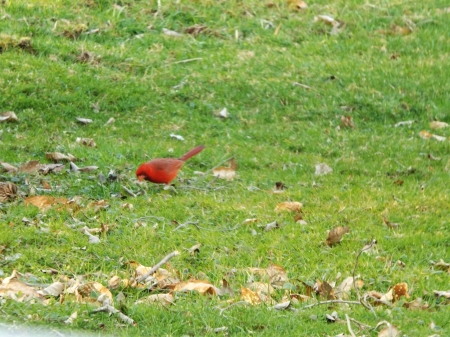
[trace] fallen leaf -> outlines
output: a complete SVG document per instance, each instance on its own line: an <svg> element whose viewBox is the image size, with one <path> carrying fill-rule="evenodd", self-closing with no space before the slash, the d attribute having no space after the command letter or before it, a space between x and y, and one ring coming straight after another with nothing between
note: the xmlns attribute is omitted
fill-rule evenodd
<svg viewBox="0 0 450 337"><path fill-rule="evenodd" d="M271 231L271 230L279 228L279 226L277 222L278 221L274 221L272 222L267 224L264 228L265 231Z"/></svg>
<svg viewBox="0 0 450 337"><path fill-rule="evenodd" d="M96 166L91 166L81 167L81 168L76 165L75 163L71 162L70 163L70 171L75 172L90 172L98 169L98 167Z"/></svg>
<svg viewBox="0 0 450 337"><path fill-rule="evenodd" d="M15 173L19 170L16 167L8 163L4 162L0 162L0 164L6 172L11 173Z"/></svg>
<svg viewBox="0 0 450 337"><path fill-rule="evenodd" d="M295 215L294 218L295 223L297 223L303 225L307 225L307 222L303 219L303 215L300 213L299 213Z"/></svg>
<svg viewBox="0 0 450 337"><path fill-rule="evenodd" d="M273 305L273 309L278 310L285 310L289 308L291 304L291 301L286 301L279 303L274 306Z"/></svg>
<svg viewBox="0 0 450 337"><path fill-rule="evenodd" d="M314 286L314 291L322 298L329 300L335 300L336 298L333 288L329 283L325 281L321 282L320 280L317 280L315 285Z"/></svg>
<svg viewBox="0 0 450 337"><path fill-rule="evenodd" d="M331 167L324 163L320 163L315 166L315 174L318 175L325 175L331 173L333 171Z"/></svg>
<svg viewBox="0 0 450 337"><path fill-rule="evenodd" d="M77 117L76 120L80 123L86 125L94 122L93 121L92 119L85 118L81 118Z"/></svg>
<svg viewBox="0 0 450 337"><path fill-rule="evenodd" d="M46 175L50 173L56 173L64 169L65 165L63 164L41 164L39 168L39 173L41 173L44 175Z"/></svg>
<svg viewBox="0 0 450 337"><path fill-rule="evenodd" d="M73 324L73 322L77 319L78 315L76 310L75 312L72 313L67 320L64 321L65 324Z"/></svg>
<svg viewBox="0 0 450 337"><path fill-rule="evenodd" d="M243 222L243 224L249 224L257 222L259 220L256 218L248 218L250 219L245 219Z"/></svg>
<svg viewBox="0 0 450 337"><path fill-rule="evenodd" d="M241 300L242 300L253 305L256 305L261 303L261 299L258 294L258 293L251 290L247 288L241 286L241 294L240 296Z"/></svg>
<svg viewBox="0 0 450 337"><path fill-rule="evenodd" d="M440 259L440 261L436 263L437 262L431 261L431 264L435 267L440 270L449 272L450 274L450 263L446 263L443 259Z"/></svg>
<svg viewBox="0 0 450 337"><path fill-rule="evenodd" d="M228 112L227 108L223 108L223 109L216 113L215 116L218 117L225 119L229 118L230 116L229 112Z"/></svg>
<svg viewBox="0 0 450 337"><path fill-rule="evenodd" d="M57 197L42 195L40 196L31 196L26 198L25 201L25 206L32 205L37 207L42 211L44 212L51 208L54 205L67 205L69 201L65 198L61 197Z"/></svg>
<svg viewBox="0 0 450 337"><path fill-rule="evenodd" d="M303 204L299 202L291 202L287 201L289 202L282 202L277 205L275 209L276 212L282 211L299 212L300 212L303 206Z"/></svg>
<svg viewBox="0 0 450 337"><path fill-rule="evenodd" d="M287 274L283 267L275 264L273 264L266 268L248 268L248 271L253 274L255 274L261 276L263 280L267 280L273 285L281 286L285 283L289 281L288 280Z"/></svg>
<svg viewBox="0 0 450 337"><path fill-rule="evenodd" d="M169 293L167 294L154 294L138 300L133 303L138 304L161 304L164 306L173 304L174 300L173 294Z"/></svg>
<svg viewBox="0 0 450 337"><path fill-rule="evenodd" d="M184 35L175 31L164 28L162 28L162 30L163 34L168 36L175 37L181 37Z"/></svg>
<svg viewBox="0 0 450 337"><path fill-rule="evenodd" d="M1 116L0 117L0 122L4 122L6 121L10 122L14 122L18 121L18 119L16 115L13 111L9 111L7 112L3 112Z"/></svg>
<svg viewBox="0 0 450 337"><path fill-rule="evenodd" d="M405 302L403 303L403 307L404 307L411 310L427 310L429 309L429 305L428 304L423 302L422 298L417 298L413 301L409 302Z"/></svg>
<svg viewBox="0 0 450 337"><path fill-rule="evenodd" d="M113 124L115 121L116 120L112 117L105 123L105 127L107 125Z"/></svg>
<svg viewBox="0 0 450 337"><path fill-rule="evenodd" d="M218 289L208 281L204 280L190 280L185 282L181 282L175 285L172 290L175 292L183 292L196 291L203 295L205 294L216 295Z"/></svg>
<svg viewBox="0 0 450 337"><path fill-rule="evenodd" d="M61 153L57 152L47 152L46 154L46 158L55 162L56 163L60 161L74 161L76 160L75 156L74 156L70 154L65 155Z"/></svg>
<svg viewBox="0 0 450 337"><path fill-rule="evenodd" d="M33 160L26 163L25 163L19 167L18 172L23 173L29 173L27 174L36 173L42 166L38 160Z"/></svg>
<svg viewBox="0 0 450 337"><path fill-rule="evenodd" d="M389 324L388 326L380 330L377 336L378 337L400 337L401 335L399 330L396 326L392 325Z"/></svg>
<svg viewBox="0 0 450 337"><path fill-rule="evenodd" d="M223 167L223 166L213 169L213 176L218 178L221 179L232 180L236 177L237 164L234 158L231 158L228 163L228 167Z"/></svg>
<svg viewBox="0 0 450 337"><path fill-rule="evenodd" d="M91 138L85 138L77 137L76 140L76 142L82 145L90 147L97 147L97 145L93 139Z"/></svg>
<svg viewBox="0 0 450 337"><path fill-rule="evenodd" d="M448 127L449 125L448 123L437 121L433 121L431 122L430 123L430 128L433 129L440 129Z"/></svg>
<svg viewBox="0 0 450 337"><path fill-rule="evenodd" d="M77 296L77 302L82 303L89 303L96 302L100 296L105 297L109 300L109 303L113 304L113 298L112 294L109 289L104 286L98 282L90 282L78 285L72 289L66 289L66 294L70 291L74 291Z"/></svg>
<svg viewBox="0 0 450 337"><path fill-rule="evenodd" d="M185 140L184 137L180 136L182 135L172 134L171 132L170 137L173 138L174 138L180 141L184 141Z"/></svg>
<svg viewBox="0 0 450 337"><path fill-rule="evenodd" d="M402 296L409 298L408 291L408 287L407 283L402 282L397 284L392 287L393 299L393 301L399 300Z"/></svg>
<svg viewBox="0 0 450 337"><path fill-rule="evenodd" d="M412 120L408 120L410 121L402 121L395 124L394 127L405 126L403 125L410 126L416 121Z"/></svg>
<svg viewBox="0 0 450 337"><path fill-rule="evenodd" d="M436 297L443 297L447 299L450 299L450 290L446 291L440 291L434 290L433 292Z"/></svg>
<svg viewBox="0 0 450 337"><path fill-rule="evenodd" d="M328 235L326 240L326 244L331 247L332 246L337 243L341 242L343 235L350 232L350 228L346 226L345 227L339 226L334 228L328 233Z"/></svg>
<svg viewBox="0 0 450 337"><path fill-rule="evenodd" d="M57 297L62 294L65 288L65 284L61 282L58 281L53 283L47 287L41 290L37 291L37 292L43 296L50 296Z"/></svg>
<svg viewBox="0 0 450 337"><path fill-rule="evenodd" d="M400 227L398 223L395 223L388 221L386 217L384 215L383 217L383 222L387 227L392 229Z"/></svg>
<svg viewBox="0 0 450 337"><path fill-rule="evenodd" d="M89 237L89 243L91 244L95 244L100 243L100 239L98 237L91 234L89 229L86 225L83 229L83 233Z"/></svg>
<svg viewBox="0 0 450 337"><path fill-rule="evenodd" d="M14 183L8 182L0 182L0 202L5 203L3 202L11 201L17 197L18 195L18 187Z"/></svg>
<svg viewBox="0 0 450 337"><path fill-rule="evenodd" d="M341 123L343 127L351 128L355 128L355 126L351 116L341 116Z"/></svg>
<svg viewBox="0 0 450 337"><path fill-rule="evenodd" d="M191 35L196 36L198 35L207 29L207 27L203 25L196 24L187 28L186 28L184 32Z"/></svg>
<svg viewBox="0 0 450 337"><path fill-rule="evenodd" d="M0 285L0 298L7 299L11 299L18 302L27 302L35 300L39 302L43 303L45 299L35 288L24 283L17 278L18 274L15 269L12 274L8 277L4 279Z"/></svg>

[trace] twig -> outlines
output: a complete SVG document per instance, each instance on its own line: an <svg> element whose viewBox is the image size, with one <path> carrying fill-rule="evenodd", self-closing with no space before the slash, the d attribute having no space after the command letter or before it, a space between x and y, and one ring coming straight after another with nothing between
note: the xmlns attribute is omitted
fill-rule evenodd
<svg viewBox="0 0 450 337"><path fill-rule="evenodd" d="M352 330L350 320L348 315L346 313L345 315L347 323L347 327L352 337L356 337L356 336Z"/></svg>
<svg viewBox="0 0 450 337"><path fill-rule="evenodd" d="M219 307L220 312L219 315L221 316L224 311L230 309L230 308L235 306L238 305L246 305L249 303L245 301L239 301L237 302L236 302L226 307L221 309Z"/></svg>
<svg viewBox="0 0 450 337"><path fill-rule="evenodd" d="M316 303L302 307L301 309L307 309L320 305L338 303L343 304L347 304L362 305L360 301L356 301L338 300L329 300L325 301L320 301Z"/></svg>
<svg viewBox="0 0 450 337"><path fill-rule="evenodd" d="M122 188L130 195L134 197L137 197L137 195L132 191L123 185L122 184Z"/></svg>
<svg viewBox="0 0 450 337"><path fill-rule="evenodd" d="M200 230L199 226L198 225L198 221L188 221L184 223L179 225L171 231L174 232L189 225L193 225L198 229L196 230Z"/></svg>
<svg viewBox="0 0 450 337"><path fill-rule="evenodd" d="M107 304L103 306L94 310L93 309L93 313L102 312L107 312L111 314L117 314L120 320L130 325L136 326L137 324L133 319L124 314L120 311L112 306L108 304Z"/></svg>
<svg viewBox="0 0 450 337"><path fill-rule="evenodd" d="M356 324L361 328L359 329L363 328L367 329L371 329L372 327L356 320L350 317L349 316L350 321L354 322Z"/></svg>
<svg viewBox="0 0 450 337"><path fill-rule="evenodd" d="M174 62L164 65L164 67L167 67L173 65L182 63L186 63L194 61L199 61L204 59L202 58L190 58L192 59L187 59Z"/></svg>
<svg viewBox="0 0 450 337"><path fill-rule="evenodd" d="M178 255L180 254L179 251L173 251L162 259L162 260L150 269L145 275L138 278L137 281L140 282L141 282L146 279L151 275L158 270L160 266L164 264L173 257Z"/></svg>
<svg viewBox="0 0 450 337"><path fill-rule="evenodd" d="M297 82L293 82L292 85L299 86L303 88L311 90L312 88L313 90L313 88L307 85Z"/></svg>
<svg viewBox="0 0 450 337"><path fill-rule="evenodd" d="M372 240L370 244L365 246L358 254L355 260L355 264L352 273L353 282L353 286L357 294L358 299L362 306L369 310L377 317L377 316L374 310L371 305L360 296L359 290L356 285L355 277L355 273L359 262L359 258L364 251L369 250L372 248L376 241Z"/></svg>

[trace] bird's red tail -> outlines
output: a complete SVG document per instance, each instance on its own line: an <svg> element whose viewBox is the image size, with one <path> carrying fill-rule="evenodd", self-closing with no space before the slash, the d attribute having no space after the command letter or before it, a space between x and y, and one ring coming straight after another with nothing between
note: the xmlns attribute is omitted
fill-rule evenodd
<svg viewBox="0 0 450 337"><path fill-rule="evenodd" d="M202 151L205 147L206 146L201 145L199 146L198 146L189 151L178 159L185 161Z"/></svg>

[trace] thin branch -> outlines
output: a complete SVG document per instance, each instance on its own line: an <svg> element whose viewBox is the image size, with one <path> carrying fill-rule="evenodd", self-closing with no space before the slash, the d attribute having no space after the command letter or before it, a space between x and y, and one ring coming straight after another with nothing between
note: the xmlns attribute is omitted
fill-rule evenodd
<svg viewBox="0 0 450 337"><path fill-rule="evenodd" d="M189 225L194 225L199 231L200 229L198 225L198 221L188 221L184 223L179 225L171 231L174 232L180 229L188 226Z"/></svg>
<svg viewBox="0 0 450 337"><path fill-rule="evenodd" d="M224 311L229 309L235 306L240 305L246 305L249 303L246 301L239 301L237 302L236 302L226 307L221 309L219 308L220 311L219 316L221 316Z"/></svg>
<svg viewBox="0 0 450 337"><path fill-rule="evenodd" d="M182 63L186 63L196 61L200 61L204 59L202 58L190 58L192 59L187 59L174 62L164 65L164 67L167 67L173 65Z"/></svg>
<svg viewBox="0 0 450 337"><path fill-rule="evenodd" d="M117 314L120 320L130 325L136 326L137 324L133 319L124 314L120 311L112 306L108 304L107 304L103 306L94 310L93 309L93 313L102 312L107 312L111 314Z"/></svg>
<svg viewBox="0 0 450 337"><path fill-rule="evenodd" d="M375 243L377 241L372 240L370 244L365 246L358 254L355 260L355 264L352 273L353 282L353 286L357 294L358 299L361 305L365 307L365 308L369 310L377 317L377 316L374 310L371 305L360 296L359 290L356 285L355 276L356 270L359 262L359 258L363 252L371 249Z"/></svg>
<svg viewBox="0 0 450 337"><path fill-rule="evenodd" d="M179 251L173 251L162 259L161 261L154 266L143 276L138 278L137 281L140 282L144 281L146 279L151 275L156 272L159 268L161 266L164 264L173 257L178 255L180 254Z"/></svg>
<svg viewBox="0 0 450 337"><path fill-rule="evenodd" d="M356 336L352 330L350 320L348 315L346 313L345 315L347 323L347 327L352 337L356 337Z"/></svg>
<svg viewBox="0 0 450 337"><path fill-rule="evenodd" d="M347 304L362 305L360 301L356 301L338 300L329 300L325 301L320 301L316 303L302 307L301 309L308 309L319 305L332 304L334 303Z"/></svg>

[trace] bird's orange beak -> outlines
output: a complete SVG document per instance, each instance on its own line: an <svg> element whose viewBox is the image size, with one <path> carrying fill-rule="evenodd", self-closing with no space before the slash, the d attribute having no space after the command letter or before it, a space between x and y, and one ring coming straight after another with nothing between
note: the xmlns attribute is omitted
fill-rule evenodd
<svg viewBox="0 0 450 337"><path fill-rule="evenodd" d="M143 175L138 175L137 177L139 181L140 181L144 180L145 176Z"/></svg>

